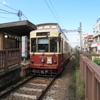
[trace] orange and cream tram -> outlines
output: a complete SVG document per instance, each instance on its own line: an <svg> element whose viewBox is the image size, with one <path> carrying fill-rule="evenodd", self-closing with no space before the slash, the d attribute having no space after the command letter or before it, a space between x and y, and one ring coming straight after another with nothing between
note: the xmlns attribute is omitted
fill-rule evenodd
<svg viewBox="0 0 100 100"><path fill-rule="evenodd" d="M42 24L39 24L37 25L37 29L33 31L30 32L30 62L31 74L43 76L47 76L50 75L50 76L58 74L62 72L63 70L64 65L70 56L70 49L71 49L66 36L61 29L57 23L46 23Z"/></svg>

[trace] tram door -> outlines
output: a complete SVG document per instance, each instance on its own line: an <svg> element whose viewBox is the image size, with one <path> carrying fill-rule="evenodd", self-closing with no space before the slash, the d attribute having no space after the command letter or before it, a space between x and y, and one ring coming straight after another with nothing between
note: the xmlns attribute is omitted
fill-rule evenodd
<svg viewBox="0 0 100 100"><path fill-rule="evenodd" d="M3 48L3 36L4 35L0 34L0 50L4 49Z"/></svg>

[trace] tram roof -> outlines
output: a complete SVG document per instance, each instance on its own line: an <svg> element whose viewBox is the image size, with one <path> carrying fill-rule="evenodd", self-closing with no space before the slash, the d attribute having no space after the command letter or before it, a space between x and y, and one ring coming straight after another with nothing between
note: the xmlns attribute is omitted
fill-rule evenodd
<svg viewBox="0 0 100 100"><path fill-rule="evenodd" d="M36 25L35 25L29 21L27 20L23 20L25 21L18 21L14 22L4 23L0 24L0 33L5 33L15 35L21 36L25 35L29 35L30 31L35 30L36 29Z"/></svg>
<svg viewBox="0 0 100 100"><path fill-rule="evenodd" d="M37 24L37 26L44 25L58 25L58 23L40 23L42 24Z"/></svg>

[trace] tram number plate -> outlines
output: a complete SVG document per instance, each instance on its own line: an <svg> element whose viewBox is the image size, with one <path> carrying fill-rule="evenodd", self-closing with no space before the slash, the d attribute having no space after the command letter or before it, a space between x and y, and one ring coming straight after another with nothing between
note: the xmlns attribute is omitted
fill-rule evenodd
<svg viewBox="0 0 100 100"><path fill-rule="evenodd" d="M48 67L51 68L57 68L55 67Z"/></svg>

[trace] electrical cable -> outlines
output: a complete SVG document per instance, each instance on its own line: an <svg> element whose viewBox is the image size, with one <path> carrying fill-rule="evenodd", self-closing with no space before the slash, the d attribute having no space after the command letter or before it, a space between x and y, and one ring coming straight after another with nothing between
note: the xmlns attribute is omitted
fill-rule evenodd
<svg viewBox="0 0 100 100"><path fill-rule="evenodd" d="M18 12L19 11L5 4L0 2L0 4L2 4L7 7L13 10ZM22 13L22 14L28 21L28 18ZM9 12L7 13L17 14L18 16L18 13L15 13ZM6 12L7 12L7 11L6 10Z"/></svg>
<svg viewBox="0 0 100 100"><path fill-rule="evenodd" d="M4 12L0 12L1 13L5 14L9 14L10 13Z"/></svg>
<svg viewBox="0 0 100 100"><path fill-rule="evenodd" d="M52 0L49 0L50 3L57 16L61 23L63 27L64 27L63 23L62 23L60 18L57 13L51 1Z"/></svg>
<svg viewBox="0 0 100 100"><path fill-rule="evenodd" d="M9 8L18 12L19 11L5 4L0 2L0 4L1 4Z"/></svg>
<svg viewBox="0 0 100 100"><path fill-rule="evenodd" d="M28 18L22 13L22 14L28 21Z"/></svg>
<svg viewBox="0 0 100 100"><path fill-rule="evenodd" d="M44 0L52 13L57 21L59 24L59 22L52 10L46 0Z"/></svg>
<svg viewBox="0 0 100 100"><path fill-rule="evenodd" d="M14 19L16 18L12 18L2 17L0 15L0 18L7 19Z"/></svg>
<svg viewBox="0 0 100 100"><path fill-rule="evenodd" d="M10 12L2 9L0 9L2 11L13 14L18 14L16 13Z"/></svg>

